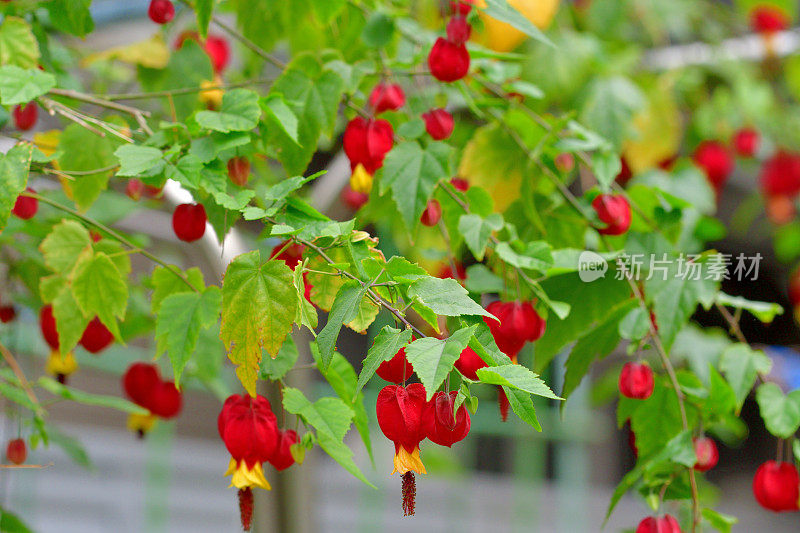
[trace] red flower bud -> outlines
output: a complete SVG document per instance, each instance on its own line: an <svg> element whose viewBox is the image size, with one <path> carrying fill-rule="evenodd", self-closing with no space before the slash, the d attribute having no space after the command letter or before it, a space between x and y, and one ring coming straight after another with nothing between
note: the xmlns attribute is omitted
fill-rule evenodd
<svg viewBox="0 0 800 533"><path fill-rule="evenodd" d="M103 350L113 343L114 339L113 335L99 319L98 317L94 317L89 323L83 333L79 343L82 346L91 353L96 354Z"/></svg>
<svg viewBox="0 0 800 533"><path fill-rule="evenodd" d="M693 154L693 159L696 165L700 167L706 175L707 179L714 189L719 193L724 186L734 168L734 162L728 150L720 143L716 141L702 141Z"/></svg>
<svg viewBox="0 0 800 533"><path fill-rule="evenodd" d="M248 182L250 174L250 161L245 157L240 157L236 156L228 160L227 165L228 175L232 183L240 187L244 187Z"/></svg>
<svg viewBox="0 0 800 533"><path fill-rule="evenodd" d="M636 530L636 533L682 533L680 526L676 519L668 514L661 517L648 517L641 521Z"/></svg>
<svg viewBox="0 0 800 533"><path fill-rule="evenodd" d="M192 242L201 238L205 233L207 218L205 209L202 204L182 204L177 206L173 214L172 220L173 230L178 238L186 242Z"/></svg>
<svg viewBox="0 0 800 533"><path fill-rule="evenodd" d="M129 366L122 378L122 383L123 389L127 397L133 402L138 405L149 409L150 401L156 388L161 384L158 368L154 363L135 362Z"/></svg>
<svg viewBox="0 0 800 533"><path fill-rule="evenodd" d="M129 180L126 184L125 193L128 197L137 202L141 197L144 191L145 186L143 182L138 179L134 178Z"/></svg>
<svg viewBox="0 0 800 533"><path fill-rule="evenodd" d="M59 337L57 332L55 319L53 314L52 305L48 304L41 308L39 318L41 331L44 339L52 350L59 350Z"/></svg>
<svg viewBox="0 0 800 533"><path fill-rule="evenodd" d="M420 220L423 225L431 227L437 225L441 217L442 212L439 202L435 199L429 199L427 206L421 215Z"/></svg>
<svg viewBox="0 0 800 533"><path fill-rule="evenodd" d="M6 305L4 306L0 306L0 322L7 323L13 321L16 317L16 311L14 305Z"/></svg>
<svg viewBox="0 0 800 533"><path fill-rule="evenodd" d="M693 442L695 453L697 457L697 461L694 466L694 469L701 472L705 472L713 468L717 465L719 459L719 455L717 447L715 443L711 438L705 437L693 438Z"/></svg>
<svg viewBox="0 0 800 533"><path fill-rule="evenodd" d="M644 363L628 362L623 367L620 374L618 384L620 393L628 398L645 400L650 397L654 389L654 377L653 372L649 365Z"/></svg>
<svg viewBox="0 0 800 533"><path fill-rule="evenodd" d="M12 209L12 213L17 217L24 220L27 220L35 216L38 210L38 199L21 195L16 198L15 203ZM33 193L36 192L31 188L27 186L26 191Z"/></svg>
<svg viewBox="0 0 800 533"><path fill-rule="evenodd" d="M621 156L620 160L621 164L621 169L615 179L621 186L624 186L632 179L633 175L632 171L625 158Z"/></svg>
<svg viewBox="0 0 800 533"><path fill-rule="evenodd" d="M571 172L574 168L575 163L574 156L570 153L560 153L555 157L554 162L555 165L558 170L563 173L567 173Z"/></svg>
<svg viewBox="0 0 800 533"><path fill-rule="evenodd" d="M15 106L12 112L12 116L17 129L24 131L30 130L36 124L38 117L38 108L36 104L30 101L29 103Z"/></svg>
<svg viewBox="0 0 800 533"><path fill-rule="evenodd" d="M227 399L218 417L218 431L228 451L237 462L243 461L249 468L253 468L257 463L267 462L277 449L279 437L276 418L267 399L260 395L255 398L233 394Z"/></svg>
<svg viewBox="0 0 800 533"><path fill-rule="evenodd" d="M465 281L467 276L465 266L459 262L455 262L455 267L456 271L454 275L451 264L444 264L437 274L437 278L444 279L450 278L455 279L460 282Z"/></svg>
<svg viewBox="0 0 800 533"><path fill-rule="evenodd" d="M369 198L369 194L353 190L351 186L348 184L342 189L341 198L344 204L353 211L358 211L362 206L368 202Z"/></svg>
<svg viewBox="0 0 800 533"><path fill-rule="evenodd" d="M461 45L468 41L471 35L472 28L464 16L454 16L448 23L446 29L447 39L455 45Z"/></svg>
<svg viewBox="0 0 800 533"><path fill-rule="evenodd" d="M488 366L486 362L475 352L470 347L466 347L461 353L458 359L455 363L455 368L466 378L474 381L478 381L477 370Z"/></svg>
<svg viewBox="0 0 800 533"><path fill-rule="evenodd" d="M14 207L10 210L16 217L25 220L31 219L39 209L39 200L27 196L19 195L14 203ZM28 186L25 190L29 192L36 192Z"/></svg>
<svg viewBox="0 0 800 533"><path fill-rule="evenodd" d="M533 342L539 339L544 334L546 323L536 311L531 302L505 302L495 301L487 306L487 310L501 321L499 323L495 320L484 316L484 320L487 324L499 349L508 356L515 361L518 353L527 341Z"/></svg>
<svg viewBox="0 0 800 533"><path fill-rule="evenodd" d="M734 151L741 157L750 158L754 156L758 149L760 141L760 137L758 131L752 128L747 127L741 129L735 133L733 140Z"/></svg>
<svg viewBox="0 0 800 533"><path fill-rule="evenodd" d="M279 432L279 441L275 452L269 460L270 464L279 471L283 471L292 466L295 462L295 460L291 453L291 446L299 441L297 434L294 430L284 430Z"/></svg>
<svg viewBox="0 0 800 533"><path fill-rule="evenodd" d="M401 86L397 84L390 84L381 82L374 87L369 97L369 103L377 115L385 111L395 111L401 108L405 105L406 100L404 92Z"/></svg>
<svg viewBox="0 0 800 533"><path fill-rule="evenodd" d="M154 388L148 407L152 414L165 419L169 419L177 416L180 412L182 408L182 395L173 382L161 382Z"/></svg>
<svg viewBox="0 0 800 533"><path fill-rule="evenodd" d="M450 181L451 185L457 190L462 192L466 192L469 188L469 182L465 179L457 177L453 177Z"/></svg>
<svg viewBox="0 0 800 533"><path fill-rule="evenodd" d="M786 196L793 197L800 193L800 154L793 153L783 150L778 150L775 154L764 162L760 174L760 182L761 188L765 196L770 197Z"/></svg>
<svg viewBox="0 0 800 533"><path fill-rule="evenodd" d="M175 12L174 6L170 0L151 0L148 11L149 18L154 22L158 24L164 24L169 22L174 18Z"/></svg>
<svg viewBox="0 0 800 533"><path fill-rule="evenodd" d="M343 140L344 150L351 163L351 171L360 163L368 173L372 174L382 167L385 155L393 148L394 133L392 126L388 121L381 119L365 119L359 116L351 120L345 128Z"/></svg>
<svg viewBox="0 0 800 533"><path fill-rule="evenodd" d="M596 212L600 220L606 224L606 227L597 230L602 235L621 235L627 232L631 223L631 211L630 206L626 198L620 195L600 194L592 200L592 206Z"/></svg>
<svg viewBox="0 0 800 533"><path fill-rule="evenodd" d="M750 25L753 31L767 35L788 29L789 25L789 17L782 9L774 5L762 4L754 8L750 13Z"/></svg>
<svg viewBox="0 0 800 533"><path fill-rule="evenodd" d="M425 431L428 439L439 445L449 447L465 438L469 432L471 423L469 413L464 405L460 405L454 417L454 410L456 397L458 393L454 390L448 394L438 390L427 405L424 417Z"/></svg>
<svg viewBox="0 0 800 533"><path fill-rule="evenodd" d="M444 109L439 108L430 110L422 115L425 125L427 133L435 140L443 140L449 138L454 129L454 120L451 114Z"/></svg>
<svg viewBox="0 0 800 533"><path fill-rule="evenodd" d="M452 11L457 15L465 16L469 14L473 6L473 0L451 0L450 5Z"/></svg>
<svg viewBox="0 0 800 533"><path fill-rule="evenodd" d="M756 472L753 482L753 492L756 500L764 508L775 512L792 511L800 510L797 502L800 497L800 477L794 464L786 462L767 461L760 466Z"/></svg>
<svg viewBox="0 0 800 533"><path fill-rule="evenodd" d="M230 48L227 40L223 37L212 35L208 35L204 48L211 61L215 73L219 74L226 68L230 60Z"/></svg>
<svg viewBox="0 0 800 533"><path fill-rule="evenodd" d="M386 381L398 384L403 383L411 377L414 371L412 365L408 362L406 357L405 348L401 348L391 359L382 362L376 371L379 376Z"/></svg>
<svg viewBox="0 0 800 533"><path fill-rule="evenodd" d="M428 57L428 63L432 76L438 80L444 82L453 82L461 79L467 75L470 65L470 56L465 44L455 44L443 38L438 38L431 50Z"/></svg>
<svg viewBox="0 0 800 533"><path fill-rule="evenodd" d="M6 452L6 457L9 462L16 465L20 465L25 463L27 456L27 450L25 441L19 438L8 441Z"/></svg>

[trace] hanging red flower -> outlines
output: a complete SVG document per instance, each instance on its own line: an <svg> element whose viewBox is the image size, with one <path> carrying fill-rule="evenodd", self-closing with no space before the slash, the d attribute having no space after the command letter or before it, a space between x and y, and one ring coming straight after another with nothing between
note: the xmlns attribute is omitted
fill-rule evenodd
<svg viewBox="0 0 800 533"><path fill-rule="evenodd" d="M401 108L405 105L406 99L404 92L401 86L397 84L391 84L382 82L374 87L369 97L369 103L377 115L385 111L395 111Z"/></svg>
<svg viewBox="0 0 800 533"><path fill-rule="evenodd" d="M252 487L260 487L270 491L270 486L263 473L263 464L271 459L278 448L280 436L276 418L267 399L259 395L253 398L247 395L242 396L234 394L226 400L218 417L218 431L227 449L232 457L226 475L232 475L231 486L238 488L238 493L242 525L247 532L250 528L253 506Z"/></svg>
<svg viewBox="0 0 800 533"><path fill-rule="evenodd" d="M176 417L182 409L182 395L173 382L166 382L161 379L157 365L151 363L137 362L130 365L122 379L123 390L128 398L133 402L150 412L144 415L134 414L129 416L127 424L128 428L142 437L151 429L157 418L168 419Z"/></svg>
<svg viewBox="0 0 800 533"><path fill-rule="evenodd" d="M297 433L293 430L283 430L279 432L279 441L275 452L269 459L270 464L279 471L285 470L292 466L295 462L295 458L291 452L291 447L298 442L298 438Z"/></svg>
<svg viewBox="0 0 800 533"><path fill-rule="evenodd" d="M455 368L466 378L474 381L478 381L477 370L488 366L484 360L473 350L469 347L466 347L461 353L458 359L455 363Z"/></svg>
<svg viewBox="0 0 800 533"><path fill-rule="evenodd" d="M396 384L400 384L408 380L412 375L414 371L412 365L407 361L405 348L401 348L391 359L382 362L376 370L377 375L385 380Z"/></svg>
<svg viewBox="0 0 800 533"><path fill-rule="evenodd" d="M46 364L46 371L55 377L61 384L66 383L67 377L76 371L78 366L76 361L72 352L62 354L60 350L60 345L58 333L56 327L56 322L53 313L52 305L49 304L41 308L39 319L41 331L44 339L51 349L50 355Z"/></svg>
<svg viewBox="0 0 800 533"><path fill-rule="evenodd" d="M406 516L413 515L416 495L414 473L427 474L420 457L419 443L426 438L423 416L427 406L425 389L423 385L416 383L406 387L391 385L383 388L377 397L376 412L379 425L385 436L395 444L395 454L392 474L399 472L402 476L403 509Z"/></svg>
<svg viewBox="0 0 800 533"><path fill-rule="evenodd" d="M428 439L438 445L450 447L455 443L464 439L469 434L471 423L469 413L463 403L458 409L454 416L455 401L458 393L454 391L447 393L440 391L435 393L431 401L427 403L426 411L423 415L426 435Z"/></svg>
<svg viewBox="0 0 800 533"><path fill-rule="evenodd" d="M516 363L518 353L527 341L533 342L539 339L545 332L546 322L538 313L530 302L506 302L494 301L486 307L487 311L497 317L499 321L486 317L484 319L488 326L499 349Z"/></svg>
<svg viewBox="0 0 800 533"><path fill-rule="evenodd" d="M366 119L360 116L352 119L345 128L343 140L343 146L351 164L351 170L355 170L360 163L370 176L382 167L385 155L393 148L394 132L390 123L383 119Z"/></svg>
<svg viewBox="0 0 800 533"><path fill-rule="evenodd" d="M602 235L621 235L627 232L631 224L631 209L627 199L621 195L599 194L592 202L592 206L599 218L606 226L597 230Z"/></svg>

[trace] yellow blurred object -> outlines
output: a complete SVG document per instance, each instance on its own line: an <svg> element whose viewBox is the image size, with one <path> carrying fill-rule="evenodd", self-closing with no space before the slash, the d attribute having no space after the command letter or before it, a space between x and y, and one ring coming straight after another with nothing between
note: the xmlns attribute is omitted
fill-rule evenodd
<svg viewBox="0 0 800 533"><path fill-rule="evenodd" d="M49 131L33 133L33 143L46 157L52 157L59 145L61 132L60 130L49 130Z"/></svg>
<svg viewBox="0 0 800 533"><path fill-rule="evenodd" d="M209 81L205 80L201 82L201 88L205 89L199 93L199 100L203 103L210 109L219 109L221 106L224 94L224 90L218 87L223 84L223 80L219 76L215 76L214 80Z"/></svg>
<svg viewBox="0 0 800 533"><path fill-rule="evenodd" d="M479 15L484 25L483 31L472 33L475 41L497 52L509 52L521 44L527 38L526 34L506 23L489 16L482 10ZM524 17L541 30L545 30L551 23L558 9L560 0L508 0L508 4L519 11ZM485 0L476 0L475 4L480 8L486 8Z"/></svg>
<svg viewBox="0 0 800 533"><path fill-rule="evenodd" d="M72 352L62 355L58 350L52 350L46 364L46 372L51 375L62 378L70 375L76 371L78 367L77 361L76 361Z"/></svg>
<svg viewBox="0 0 800 533"><path fill-rule="evenodd" d="M513 140L496 125L489 125L479 129L464 149L458 170L458 175L473 185L479 185L491 193L497 212L502 212L515 200L519 198L523 172L526 163L521 157L521 152Z"/></svg>
<svg viewBox="0 0 800 533"><path fill-rule="evenodd" d="M169 61L170 55L169 49L165 43L161 34L157 33L147 40L128 45L112 48L108 50L87 56L82 62L82 66L87 66L99 60L110 60L115 59L127 63L155 69L162 69L166 67Z"/></svg>
<svg viewBox="0 0 800 533"><path fill-rule="evenodd" d="M149 413L145 415L139 414L130 414L127 421L127 428L132 432L137 433L142 436L149 432L155 423L157 418L154 414Z"/></svg>
<svg viewBox="0 0 800 533"><path fill-rule="evenodd" d="M666 82L659 81L648 94L649 104L633 118L634 137L623 145L623 155L631 170L635 174L656 167L662 162L673 158L680 148L682 133L681 117L677 106L672 97L671 88L666 86Z"/></svg>
<svg viewBox="0 0 800 533"><path fill-rule="evenodd" d="M350 186L354 191L362 193L368 193L371 191L373 182L373 176L367 172L363 165L359 163L353 171L350 180Z"/></svg>

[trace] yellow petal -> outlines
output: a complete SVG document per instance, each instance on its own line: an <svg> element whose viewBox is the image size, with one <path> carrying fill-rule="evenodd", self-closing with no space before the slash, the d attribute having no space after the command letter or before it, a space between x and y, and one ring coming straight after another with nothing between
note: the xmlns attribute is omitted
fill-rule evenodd
<svg viewBox="0 0 800 533"><path fill-rule="evenodd" d="M258 487L262 488L266 490L272 490L264 475L261 463L256 463L253 468L249 468L244 460L237 462L232 458L225 475L232 475L230 487L235 487L241 489L245 488Z"/></svg>
<svg viewBox="0 0 800 533"><path fill-rule="evenodd" d="M419 447L415 447L412 453L409 453L404 447L400 446L394 458L394 468L391 474L398 472L402 475L409 471L413 471L420 474L427 474L425 467L421 460Z"/></svg>
<svg viewBox="0 0 800 533"><path fill-rule="evenodd" d="M149 413L145 415L135 414L129 415L127 422L127 428L134 433L140 432L144 434L150 430L154 424L157 418L155 415Z"/></svg>
<svg viewBox="0 0 800 533"><path fill-rule="evenodd" d="M52 350L46 364L46 371L53 376L61 375L66 376L70 375L76 371L78 367L77 361L76 361L72 352L62 355L58 350Z"/></svg>
<svg viewBox="0 0 800 533"><path fill-rule="evenodd" d="M350 186L354 191L364 193L369 193L372 187L373 179L372 175L367 172L363 165L358 164L354 170L350 178Z"/></svg>

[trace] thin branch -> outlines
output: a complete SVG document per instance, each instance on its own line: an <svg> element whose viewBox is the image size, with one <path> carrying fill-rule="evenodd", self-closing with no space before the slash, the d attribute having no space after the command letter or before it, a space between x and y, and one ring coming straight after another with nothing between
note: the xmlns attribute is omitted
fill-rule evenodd
<svg viewBox="0 0 800 533"><path fill-rule="evenodd" d="M132 100L139 100L159 98L171 96L177 96L221 89L228 89L246 87L254 85L266 84L272 81L271 79L263 78L235 83L228 83L216 84L204 87L188 87L169 90L150 92L123 93L103 95L107 101Z"/></svg>
<svg viewBox="0 0 800 533"><path fill-rule="evenodd" d="M73 209L63 205L39 194L25 190L22 195L36 199L74 216L99 229L126 246L136 253L139 253L163 267L179 278L195 292L200 292L191 283L180 270L165 262L146 250L137 246L129 240L111 228Z"/></svg>
<svg viewBox="0 0 800 533"><path fill-rule="evenodd" d="M60 96L88 103L102 107L118 111L132 115L144 132L149 135L153 134L152 130L147 126L146 117L150 117L150 112L115 102L110 100L68 89L51 89L48 94L56 96Z"/></svg>
<svg viewBox="0 0 800 533"><path fill-rule="evenodd" d="M40 403L34 392L30 383L25 376L24 373L11 352L0 342L0 352L3 358L12 370L19 381L21 386L31 401L36 407L36 411L37 415L41 415L43 411Z"/></svg>

